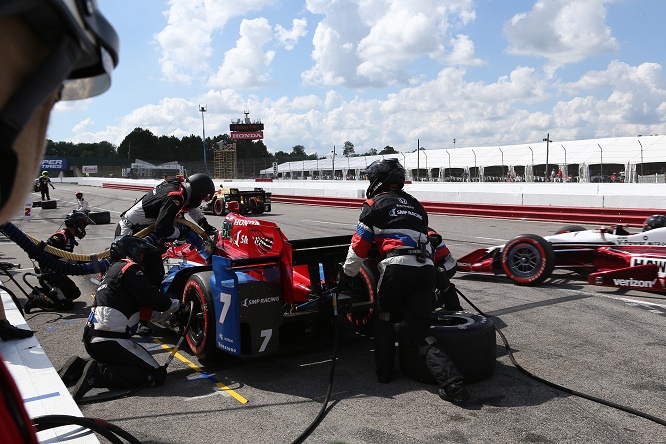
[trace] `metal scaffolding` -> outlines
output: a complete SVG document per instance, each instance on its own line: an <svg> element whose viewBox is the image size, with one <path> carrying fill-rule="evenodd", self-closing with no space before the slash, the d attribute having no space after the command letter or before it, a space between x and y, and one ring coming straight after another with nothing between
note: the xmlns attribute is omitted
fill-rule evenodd
<svg viewBox="0 0 666 444"><path fill-rule="evenodd" d="M236 145L234 142L229 144L220 144L214 152L214 177L217 179L233 179L237 177L237 168Z"/></svg>

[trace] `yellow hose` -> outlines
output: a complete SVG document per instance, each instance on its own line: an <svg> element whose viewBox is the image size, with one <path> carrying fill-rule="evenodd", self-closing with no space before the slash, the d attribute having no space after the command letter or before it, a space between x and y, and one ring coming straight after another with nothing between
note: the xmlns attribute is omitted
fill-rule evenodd
<svg viewBox="0 0 666 444"><path fill-rule="evenodd" d="M109 257L109 250L107 249L97 255L79 254L70 252L46 245L44 250L50 254L59 257L79 262L90 262L94 260L95 255L98 261ZM193 230L198 235L204 239L209 237L207 233L198 225L184 218L177 218L175 222L186 226ZM151 224L134 235L142 238L151 233L155 228L155 224ZM26 233L24 233L34 244L38 245L42 242Z"/></svg>

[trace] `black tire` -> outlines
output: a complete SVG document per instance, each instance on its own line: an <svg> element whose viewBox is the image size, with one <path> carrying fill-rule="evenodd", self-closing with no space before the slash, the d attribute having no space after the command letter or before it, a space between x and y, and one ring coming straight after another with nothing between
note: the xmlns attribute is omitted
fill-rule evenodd
<svg viewBox="0 0 666 444"><path fill-rule="evenodd" d="M109 211L102 211L100 212L92 212L88 213L88 217L97 225L108 224L111 222L110 213Z"/></svg>
<svg viewBox="0 0 666 444"><path fill-rule="evenodd" d="M550 243L541 237L536 235L528 234L518 236L507 243L502 250L501 259L502 268L507 275L518 285L532 286L540 284L551 275L554 269L556 260L554 251Z"/></svg>
<svg viewBox="0 0 666 444"><path fill-rule="evenodd" d="M578 225L566 225L555 232L556 236L558 234L560 234L572 232L586 231L586 228L583 227Z"/></svg>
<svg viewBox="0 0 666 444"><path fill-rule="evenodd" d="M464 312L438 311L433 313L429 335L434 336L437 340L439 347L448 355L467 382L479 381L489 377L495 372L497 351L494 324L490 319L478 314ZM399 358L401 369L404 374L415 380L432 384L436 383L425 362L425 357L419 354L418 347L414 344L409 344L400 334Z"/></svg>
<svg viewBox="0 0 666 444"><path fill-rule="evenodd" d="M356 332L362 335L372 335L374 323L374 303L376 299L377 285L377 278L375 273L364 263L361 267L358 274L354 279L354 284L351 291L344 293L350 296L355 304L371 302L373 305L370 309L354 310L346 316L348 320L353 326Z"/></svg>
<svg viewBox="0 0 666 444"><path fill-rule="evenodd" d="M204 358L211 355L216 351L215 335L215 325L216 319L209 281L210 277L214 272L210 271L193 274L186 284L183 293L182 303L187 304L192 300L194 303L194 317L191 325L186 337L187 342L193 354L200 358Z"/></svg>
<svg viewBox="0 0 666 444"><path fill-rule="evenodd" d="M56 209L57 207L57 201L55 200L47 200L41 202L41 208L44 209Z"/></svg>
<svg viewBox="0 0 666 444"><path fill-rule="evenodd" d="M251 214L257 214L258 209L258 205L259 206L256 198L255 197L251 197L249 200L248 205L248 209Z"/></svg>
<svg viewBox="0 0 666 444"><path fill-rule="evenodd" d="M220 216L224 216L225 214L225 210L224 199L219 199L219 198L214 200L212 204L213 212L215 215Z"/></svg>

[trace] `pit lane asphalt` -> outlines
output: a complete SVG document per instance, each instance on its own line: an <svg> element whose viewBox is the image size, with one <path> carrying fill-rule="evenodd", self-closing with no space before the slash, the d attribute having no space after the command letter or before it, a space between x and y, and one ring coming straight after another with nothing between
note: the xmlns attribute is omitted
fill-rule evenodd
<svg viewBox="0 0 666 444"><path fill-rule="evenodd" d="M397 372L394 382L382 385L375 382L372 342L345 330L341 342L329 413L306 443L438 443L442 442L481 443L653 443L666 442L666 428L653 422L550 388L521 374L511 363L498 336L498 367L491 379L468 385L473 400L464 408L443 401L437 396L435 387L415 382ZM534 374L567 387L660 417L666 417L666 297L648 293L593 287L575 273L558 271L539 288L516 287L505 277L458 275L453 279L459 289L494 320L508 338L519 363ZM107 419L146 443L288 443L295 439L318 413L327 388L331 351L330 343L260 360L223 357L202 363L184 347L170 367L166 385L143 390L128 398L80 406L85 416ZM118 216L143 194L136 192L57 184L50 196L59 200L57 210L34 209L33 221L26 223L17 217L11 221L27 233L42 240L58 229L66 213L75 207L74 190L81 190L93 209L111 211L112 224L87 227L88 234L74 251L78 253L99 253L110 245ZM441 233L456 257L476 248L500 244L521 233L551 234L564 224L493 219L431 216L429 224ZM71 313L33 312L25 317L57 370L73 354L86 355L80 338L94 288L88 277L73 277L83 292ZM277 223L289 239L352 233L360 210L273 204L273 211L261 217ZM25 252L5 237L0 238L0 261L19 262L26 269L31 264ZM147 344L159 362L166 360L167 352L157 344ZM155 337L163 343L175 345L176 335L157 331ZM219 388L220 383L249 401L243 404ZM1 281L24 301L24 295L4 276ZM210 215L208 220L219 228L223 219Z"/></svg>

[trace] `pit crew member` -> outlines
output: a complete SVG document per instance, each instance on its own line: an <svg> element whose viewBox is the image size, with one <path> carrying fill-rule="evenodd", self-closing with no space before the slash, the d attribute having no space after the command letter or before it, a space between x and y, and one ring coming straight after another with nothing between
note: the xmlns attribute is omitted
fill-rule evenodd
<svg viewBox="0 0 666 444"><path fill-rule="evenodd" d="M141 307L149 307L154 310L151 320L160 321L168 320L180 307L178 299L171 299L161 293L158 286L163 274L151 272L142 264L161 259L161 250L144 239L132 236L125 236L113 242L110 248L111 259L115 261L107 271L96 291L94 303L83 333L84 346L92 359L88 360L77 356L70 358L59 373L75 400L81 399L92 387L121 388L135 388L145 384L160 385L166 380L166 368L159 365L148 351L130 338L137 330Z"/></svg>
<svg viewBox="0 0 666 444"><path fill-rule="evenodd" d="M49 187L50 185L54 190L55 188L51 182L49 176L48 171L43 171L40 177L38 178L39 188L41 195L41 199L42 201L46 200L50 200Z"/></svg>
<svg viewBox="0 0 666 444"><path fill-rule="evenodd" d="M184 181L176 179L161 182L152 190L147 193L136 203L121 215L121 219L116 228L115 234L116 238L134 234L154 222L155 229L148 239L155 244L161 244L165 240L177 239L180 235L180 229L173 223L180 212L187 212L198 225L202 227L207 234L213 234L218 230L208 222L199 207L203 201L209 201L215 192L215 187L213 181L207 174L197 173L190 176Z"/></svg>
<svg viewBox="0 0 666 444"><path fill-rule="evenodd" d="M83 212L87 215L90 211L90 207L88 202L84 199L82 192L78 191L77 191L75 195L77 202L77 211L79 211Z"/></svg>
<svg viewBox="0 0 666 444"><path fill-rule="evenodd" d="M409 341L418 346L439 386L439 394L442 399L461 404L469 399L469 395L463 383L463 378L451 360L438 345L436 339L428 334L433 303L433 292L435 288L435 269L432 258L432 247L427 238L428 228L428 215L418 200L404 191L405 171L396 158L373 162L360 173L370 181L357 226L343 269L339 285L344 288L358 272L373 243L377 244L382 259L378 267L381 273L377 293L378 308L375 323L375 355L377 378L380 383L389 383L392 377L395 349L395 335L394 324L399 322Z"/></svg>

